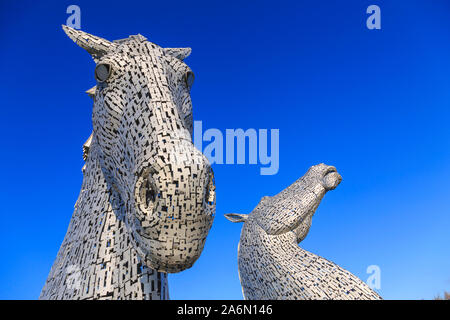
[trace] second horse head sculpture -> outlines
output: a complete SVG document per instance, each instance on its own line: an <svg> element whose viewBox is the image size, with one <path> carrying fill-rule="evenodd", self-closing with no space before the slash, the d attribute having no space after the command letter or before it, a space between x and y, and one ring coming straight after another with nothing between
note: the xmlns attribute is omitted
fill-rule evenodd
<svg viewBox="0 0 450 320"><path fill-rule="evenodd" d="M249 300L304 299L382 299L379 295L354 275L332 262L305 250L297 245L307 236L311 226L312 218L325 194L339 185L342 179L335 167L326 165L322 163L311 167L306 174L291 185L273 197L263 197L254 210L249 214L229 214L225 215L231 222L244 222L238 249L238 255L239 275L242 287L244 298Z"/></svg>

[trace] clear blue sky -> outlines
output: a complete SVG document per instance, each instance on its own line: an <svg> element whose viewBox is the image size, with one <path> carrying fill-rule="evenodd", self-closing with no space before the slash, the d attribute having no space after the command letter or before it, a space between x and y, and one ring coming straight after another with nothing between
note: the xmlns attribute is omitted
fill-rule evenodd
<svg viewBox="0 0 450 320"><path fill-rule="evenodd" d="M450 128L450 4L447 0L425 1L214 1L78 1L2 1L0 5L1 116L0 121L1 150L0 217L0 299L37 299L65 234L82 181L81 147L91 132L91 99L83 92L95 84L93 59L64 35L60 25L65 23L67 5L76 4L81 8L81 26L84 31L113 40L139 33L163 47L191 46L194 52L186 61L197 75L192 94L195 120L203 120L203 128L276 128L280 129L280 170L276 176L261 176L256 165L215 165L217 189L217 215L201 257L191 269L169 277L171 297L189 299L242 299L237 270L237 247L241 226L229 223L222 215L229 212L249 213L262 196L275 194L303 175L309 166L322 162L335 165L343 176L342 185L327 195L318 210L309 235L303 243L304 248L332 260L365 280L367 266L375 264L381 267L381 295L388 299L428 299L450 288ZM382 30L370 31L365 27L366 9L371 3L381 6Z"/></svg>

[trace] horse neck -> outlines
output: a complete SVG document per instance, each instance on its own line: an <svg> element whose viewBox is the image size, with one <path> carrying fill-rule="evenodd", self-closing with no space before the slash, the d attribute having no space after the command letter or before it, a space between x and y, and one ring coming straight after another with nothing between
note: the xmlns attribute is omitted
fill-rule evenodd
<svg viewBox="0 0 450 320"><path fill-rule="evenodd" d="M65 237L41 294L40 299L168 299L168 292L167 275L148 268L141 261L131 244L128 233L123 222L117 218L117 210L123 210L123 206L119 207L115 205L108 188L99 164L95 142L93 142L87 161L81 190Z"/></svg>
<svg viewBox="0 0 450 320"><path fill-rule="evenodd" d="M295 236L292 234L288 234L281 236L273 237L272 241L283 247L283 258L281 263L283 267L287 268L286 272L294 270L297 277L297 282L305 286L302 292L304 299L352 299L369 300L380 299L380 296L357 277L348 271L333 262L306 250L297 245Z"/></svg>

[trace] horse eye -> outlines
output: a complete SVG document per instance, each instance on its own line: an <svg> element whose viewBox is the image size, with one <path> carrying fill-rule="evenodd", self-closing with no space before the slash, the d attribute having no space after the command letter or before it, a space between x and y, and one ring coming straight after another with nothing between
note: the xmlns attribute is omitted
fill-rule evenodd
<svg viewBox="0 0 450 320"><path fill-rule="evenodd" d="M97 65L95 69L95 77L97 81L102 82L106 81L109 77L111 73L111 67L109 64L103 63L101 63Z"/></svg>
<svg viewBox="0 0 450 320"><path fill-rule="evenodd" d="M186 85L190 89L193 84L194 80L194 76L193 72L188 71L185 75L184 78Z"/></svg>

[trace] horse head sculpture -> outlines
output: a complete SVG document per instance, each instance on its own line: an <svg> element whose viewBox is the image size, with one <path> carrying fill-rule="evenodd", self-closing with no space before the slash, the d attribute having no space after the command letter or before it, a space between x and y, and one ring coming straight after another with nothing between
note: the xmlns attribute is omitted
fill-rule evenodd
<svg viewBox="0 0 450 320"><path fill-rule="evenodd" d="M333 262L305 250L298 245L304 240L310 229L313 215L327 192L336 188L343 179L334 167L322 163L311 167L305 175L273 197L263 197L253 211L249 214L240 214L234 213L225 215L227 219L233 222L243 222L238 252L239 275L242 287L244 298L252 300L293 299L382 299L379 295L357 277Z"/></svg>
<svg viewBox="0 0 450 320"><path fill-rule="evenodd" d="M115 203L114 211L120 220L124 222L133 246L148 267L163 272L178 272L191 267L201 254L208 233L214 219L215 207L215 189L213 172L207 158L192 144L192 107L190 91L194 78L192 71L183 61L191 52L191 48L163 48L149 41L140 34L112 42L63 25L64 32L78 45L90 53L96 64L95 71L96 87L89 91L94 97L93 116L93 133L85 152L86 158L95 153L111 194L111 201Z"/></svg>

